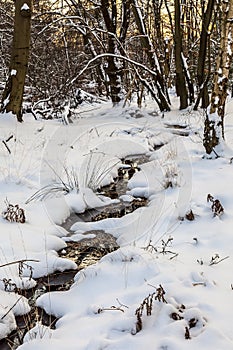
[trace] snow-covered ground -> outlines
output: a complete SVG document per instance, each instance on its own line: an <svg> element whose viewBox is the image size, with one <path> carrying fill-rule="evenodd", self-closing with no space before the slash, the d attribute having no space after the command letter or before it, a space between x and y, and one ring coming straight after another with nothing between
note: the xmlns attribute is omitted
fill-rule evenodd
<svg viewBox="0 0 233 350"><path fill-rule="evenodd" d="M232 309L233 287L232 267L233 263L233 192L232 179L233 165L231 161L233 154L233 101L229 101L225 123L227 147L226 156L213 160L205 159L202 145L203 117L199 112L172 110L162 118L157 115L153 104L148 102L140 111L136 107L114 108L107 104L85 107L73 124L65 125L57 121L35 121L31 115L26 115L24 123L18 124L10 115L2 115L0 125L0 140L5 140L14 135L7 143L11 154L1 141L0 147L0 208L3 213L9 202L25 210L26 223L10 222L0 217L0 291L1 295L0 312L0 339L16 328L14 316L28 312L30 308L26 299L14 292L15 288L32 288L35 284L35 278L57 271L76 268L74 261L59 257L57 251L66 247L67 232L59 226L69 215L71 211L82 212L87 208L100 207L113 200L95 194L96 188L112 181L121 165L121 158L131 155L148 154L150 160L129 181L127 195L132 196L147 196L150 204L120 218L114 218L88 223L77 223L73 225L74 239L91 229L103 229L117 238L120 249L103 257L99 262L77 273L74 284L68 291L47 293L37 298L37 305L59 318L54 331L38 323L25 337L24 342L18 349L23 350L60 349L64 350L131 349L175 350L200 348L223 350L233 349ZM211 209L212 202L206 202L209 193L224 206L224 214L215 216ZM188 127L180 131L188 132L189 136L178 135L180 129L174 128L173 123ZM185 216L191 209L196 219L189 221ZM36 200L29 200L37 191ZM70 192L64 195L64 189Z"/></svg>

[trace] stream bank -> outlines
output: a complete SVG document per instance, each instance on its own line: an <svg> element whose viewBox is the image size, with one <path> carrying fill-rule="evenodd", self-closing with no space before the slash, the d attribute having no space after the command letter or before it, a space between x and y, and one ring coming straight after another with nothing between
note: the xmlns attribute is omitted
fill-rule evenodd
<svg viewBox="0 0 233 350"><path fill-rule="evenodd" d="M126 195L128 180L138 171L140 171L140 165L149 161L149 157L145 155L138 155L128 158L122 159L122 167L119 168L118 175L110 185L98 189L99 193L112 199L118 199L119 203L114 203L100 208L90 209L80 214L72 213L61 226L69 232L68 236L70 240L66 242L67 247L58 252L59 256L73 260L78 266L78 270L73 270L61 272L57 272L41 278L36 279L37 285L33 289L17 291L19 295L23 295L28 299L31 309L30 313L22 316L16 317L17 329L10 334L7 338L0 340L0 350L15 350L23 341L24 335L35 326L36 322L40 321L44 325L54 328L57 320L53 315L49 315L43 310L36 306L36 299L41 295L48 292L57 291L65 291L69 289L73 283L74 276L82 269L98 262L105 255L118 249L119 247L114 236L102 230L92 230L84 233L87 237L77 242L72 240L73 233L70 229L75 222L90 222L102 220L108 218L119 218L130 213L143 206L147 206L148 200L145 198L134 198L130 201L125 201L120 197Z"/></svg>

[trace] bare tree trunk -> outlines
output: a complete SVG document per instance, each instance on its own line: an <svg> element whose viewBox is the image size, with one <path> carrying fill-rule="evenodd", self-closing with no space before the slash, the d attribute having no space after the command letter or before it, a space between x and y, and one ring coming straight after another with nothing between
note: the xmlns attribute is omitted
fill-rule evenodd
<svg viewBox="0 0 233 350"><path fill-rule="evenodd" d="M28 64L29 55L30 39L31 19L32 11L32 0L15 0L15 10L14 29L12 50L9 75L2 98L2 104L1 109L2 111L11 112L16 115L18 121L22 122L22 106L24 87Z"/></svg>
<svg viewBox="0 0 233 350"><path fill-rule="evenodd" d="M195 109L197 109L200 98L202 98L202 108L207 108L209 104L209 99L208 88L207 83L204 83L206 79L204 72L205 70L206 59L207 47L209 32L209 27L211 20L213 12L215 0L209 0L207 6L206 10L203 15L202 27L201 31L200 40L199 52L197 68L197 79L199 90L200 97L198 97L198 101L195 105Z"/></svg>
<svg viewBox="0 0 233 350"><path fill-rule="evenodd" d="M221 16L222 15L220 34L221 34L215 74L210 106L209 111L206 115L203 144L207 154L216 153L215 147L220 145L222 139L224 139L224 122L225 106L227 95L228 83L230 67L232 62L233 52L233 5L232 0L226 0L220 3Z"/></svg>
<svg viewBox="0 0 233 350"><path fill-rule="evenodd" d="M185 76L183 68L182 55L182 38L180 20L181 20L180 1L181 0L175 0L175 31L174 35L175 47L175 55L176 77L176 90L177 94L180 98L180 109L184 109L188 107L188 96L186 84L185 80Z"/></svg>
<svg viewBox="0 0 233 350"><path fill-rule="evenodd" d="M152 45L151 41L147 33L141 12L137 2L137 0L132 0L132 7L135 20L138 30L141 36L141 43L147 55L151 68L156 72L157 76L154 80L154 83L157 89L158 100L159 107L161 111L170 111L170 103L169 98L167 92L166 83L164 78L161 72L161 68L154 49Z"/></svg>
<svg viewBox="0 0 233 350"><path fill-rule="evenodd" d="M101 0L101 9L106 27L108 32L108 50L110 54L117 54L117 45L116 41L117 37L116 29L117 21L117 11L116 0L111 0L111 6L108 0ZM109 79L110 93L111 98L114 106L122 100L120 95L121 91L121 72L117 64L116 60L117 59L110 55L107 59L108 66L105 69ZM111 9L111 14L109 13Z"/></svg>

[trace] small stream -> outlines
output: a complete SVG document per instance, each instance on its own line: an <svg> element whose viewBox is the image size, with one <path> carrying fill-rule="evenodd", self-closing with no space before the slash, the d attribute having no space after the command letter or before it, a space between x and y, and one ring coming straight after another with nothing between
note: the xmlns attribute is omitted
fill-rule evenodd
<svg viewBox="0 0 233 350"><path fill-rule="evenodd" d="M69 230L73 224L77 222L90 222L102 220L108 218L119 218L132 212L138 208L147 205L147 198L135 198L130 202L124 201L118 198L126 194L128 181L134 174L135 172L140 171L140 165L149 161L149 157L145 155L137 155L133 157L122 159L123 167L119 168L118 175L110 185L102 187L98 192L113 199L119 199L119 202L107 205L101 208L89 209L80 214L72 213L62 225L70 234L69 235L71 239L73 232ZM68 241L67 244L67 248L60 252L60 256L61 256L71 259L77 263L80 269L97 262L103 256L119 248L115 238L111 234L107 233L102 230L92 230L84 233L84 236L91 234L93 238L85 238L78 242Z"/></svg>
<svg viewBox="0 0 233 350"><path fill-rule="evenodd" d="M87 237L78 242L70 241L66 242L67 247L58 252L59 256L73 260L78 266L78 270L73 270L61 272L56 272L50 275L37 279L37 285L34 289L21 291L18 293L28 298L31 309L30 313L16 318L18 328L10 334L7 338L0 340L0 350L15 350L23 341L23 337L35 324L39 320L45 325L54 328L57 320L54 316L46 314L45 311L36 306L36 301L37 297L47 292L54 291L63 291L68 290L73 283L73 280L78 271L99 261L105 255L119 248L117 243L115 237L102 230L92 230L84 233ZM69 233L71 240L73 232L70 229L73 224L79 221L84 222L96 221L108 218L117 217L119 218L132 212L138 208L147 205L147 198L135 198L130 202L123 201L119 197L125 194L127 189L128 180L133 176L135 172L140 171L140 165L149 161L149 157L145 155L135 155L121 160L123 165L118 171L118 175L114 182L107 186L102 187L98 192L113 199L119 199L119 203L112 204L99 208L87 210L81 214L72 213L62 225ZM91 233L93 238L88 238Z"/></svg>

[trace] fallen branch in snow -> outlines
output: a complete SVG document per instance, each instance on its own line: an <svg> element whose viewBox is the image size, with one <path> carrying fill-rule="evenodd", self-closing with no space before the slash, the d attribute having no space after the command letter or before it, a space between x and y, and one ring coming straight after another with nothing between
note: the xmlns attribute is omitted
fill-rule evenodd
<svg viewBox="0 0 233 350"><path fill-rule="evenodd" d="M124 312L123 308L122 310L121 307L112 306L108 308L99 308L97 312L98 314L103 312L104 311L119 311Z"/></svg>
<svg viewBox="0 0 233 350"><path fill-rule="evenodd" d="M100 313L104 311L119 311L123 312L125 311L121 308L125 307L123 308L129 308L129 307L121 303L118 298L116 299L120 306L116 307L117 306L112 306L108 308L99 308L97 312L98 313Z"/></svg>
<svg viewBox="0 0 233 350"><path fill-rule="evenodd" d="M195 282L191 284L194 286L200 286L198 285L206 286L206 282Z"/></svg>
<svg viewBox="0 0 233 350"><path fill-rule="evenodd" d="M210 266L219 264L221 262L229 258L229 256L227 256L223 258L220 259L220 256L217 254L216 254L213 256L212 257L208 265ZM200 261L198 258L197 261L201 266L202 264L203 266L204 262L201 258Z"/></svg>
<svg viewBox="0 0 233 350"><path fill-rule="evenodd" d="M223 261L229 258L229 256L227 256L223 258L220 259L220 256L217 254L215 254L211 259L210 264L209 262L209 266L210 266L218 264Z"/></svg>
<svg viewBox="0 0 233 350"><path fill-rule="evenodd" d="M176 253L170 252L173 254L175 254L168 259L171 260L175 258L180 254Z"/></svg>
<svg viewBox="0 0 233 350"><path fill-rule="evenodd" d="M39 260L31 259L21 259L23 260L18 260L11 262L1 265L0 264L0 268L15 264L19 263L30 262L39 262Z"/></svg>

